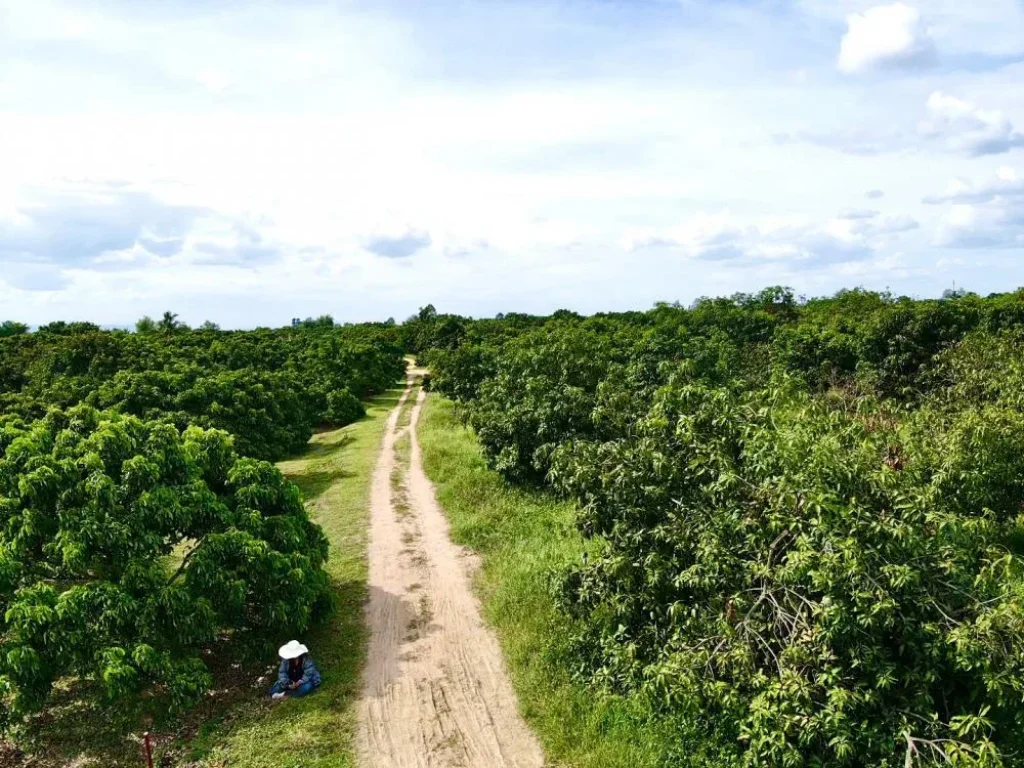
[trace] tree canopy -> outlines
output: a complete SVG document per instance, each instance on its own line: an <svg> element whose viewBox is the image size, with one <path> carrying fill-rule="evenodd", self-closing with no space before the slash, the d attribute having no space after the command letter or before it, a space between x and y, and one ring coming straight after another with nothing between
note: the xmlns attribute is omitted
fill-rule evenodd
<svg viewBox="0 0 1024 768"><path fill-rule="evenodd" d="M327 580L321 567L328 553L322 531L307 518L298 489L269 464L238 456L227 433L191 426L180 432L169 424L78 406L29 423L8 416L0 421L0 604L3 630L0 634L0 683L11 714L30 712L44 705L56 679L69 675L96 678L111 698L135 694L144 689L161 689L180 707L201 697L210 680L200 649L223 630L281 633L302 630L326 604Z"/></svg>
<svg viewBox="0 0 1024 768"><path fill-rule="evenodd" d="M890 768L913 764L1020 765L1024 747L1024 549L1024 292L982 298L962 291L924 302L858 290L806 301L783 288L770 288L757 294L698 300L689 308L664 303L647 312L476 320L424 313L402 328L432 369L432 388L456 400L491 465L512 482L541 485L579 502L578 530L593 543L586 558L556 575L557 599L565 620L564 663L588 684L655 702L663 713L686 721L679 754L703 754L707 765L864 766Z"/></svg>

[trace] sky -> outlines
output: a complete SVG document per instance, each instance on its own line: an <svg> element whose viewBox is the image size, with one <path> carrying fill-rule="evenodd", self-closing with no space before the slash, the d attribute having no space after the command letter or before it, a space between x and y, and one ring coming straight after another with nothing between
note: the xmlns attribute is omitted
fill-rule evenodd
<svg viewBox="0 0 1024 768"><path fill-rule="evenodd" d="M953 287L988 293L1024 286L1024 0L555 0L392 0L276 3L241 0L0 0L0 317L35 324L61 319L130 326L139 316L173 310L186 322L250 328L328 312L339 321L403 319L430 302L442 311L488 317L500 312L613 311L785 285L809 297L855 286L926 298Z"/></svg>

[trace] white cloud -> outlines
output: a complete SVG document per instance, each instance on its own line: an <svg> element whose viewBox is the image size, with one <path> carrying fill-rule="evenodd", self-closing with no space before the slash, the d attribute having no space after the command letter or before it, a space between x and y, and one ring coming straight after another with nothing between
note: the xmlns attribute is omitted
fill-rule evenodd
<svg viewBox="0 0 1024 768"><path fill-rule="evenodd" d="M432 245L432 238L428 232L410 227L406 227L400 231L375 233L363 239L363 246L372 253L387 258L406 258Z"/></svg>
<svg viewBox="0 0 1024 768"><path fill-rule="evenodd" d="M1024 198L1024 181L1013 167L1001 167L992 178L976 184L961 178L952 180L948 184L946 189L942 194L926 196L923 200L924 204L935 205L944 203L965 204L985 204L993 202L1005 201L1012 198Z"/></svg>
<svg viewBox="0 0 1024 768"><path fill-rule="evenodd" d="M845 209L839 213L838 218L843 219L857 220L858 219L871 219L878 216L879 212L875 210L865 209Z"/></svg>
<svg viewBox="0 0 1024 768"><path fill-rule="evenodd" d="M1024 147L1024 133L1015 130L1013 124L1001 111L982 109L967 101L936 91L930 97L927 103L928 117L919 128L919 132L924 138L940 141L947 149L974 157L1005 153L1016 147Z"/></svg>
<svg viewBox="0 0 1024 768"><path fill-rule="evenodd" d="M838 60L838 69L845 73L855 73L874 68L891 68L918 67L932 63L935 59L935 49L934 44L918 10L901 2L890 5L877 6L860 13L852 13L847 18L847 30L842 40Z"/></svg>
<svg viewBox="0 0 1024 768"><path fill-rule="evenodd" d="M279 251L256 229L262 222L222 214L210 208L175 204L149 191L118 182L65 182L41 188L23 189L20 202L14 207L5 224L0 218L0 260L30 262L68 267L90 265L98 269L108 269L128 263L139 264L174 259L179 263L231 263L251 265L278 259Z"/></svg>
<svg viewBox="0 0 1024 768"><path fill-rule="evenodd" d="M866 157L885 154L919 152L933 145L945 151L971 157L1006 153L1015 148L1024 146L1024 133L1015 130L1013 123L1002 111L980 108L969 102L935 90L924 104L925 116L918 121L916 130L902 124L890 115L883 125L847 125L826 131L801 131L793 135L785 134L773 136L775 143L782 145L800 142L835 150L846 154ZM871 200L885 196L882 190L871 190L865 194Z"/></svg>
<svg viewBox="0 0 1024 768"><path fill-rule="evenodd" d="M950 182L945 193L925 198L924 202L931 205L948 204L948 208L934 235L933 243L941 247L981 249L986 248L1024 248L1024 182L1011 167L1000 168L994 178L975 185L961 179Z"/></svg>
<svg viewBox="0 0 1024 768"><path fill-rule="evenodd" d="M875 212L845 212L831 219L815 221L802 217L762 217L746 221L726 211L711 215L703 214L694 217L677 226L663 231L634 233L626 238L623 244L632 251L654 248L675 248L688 258L716 261L760 262L771 261L800 263L809 268L872 257L892 242L895 236L918 228L919 224L909 216L876 217Z"/></svg>
<svg viewBox="0 0 1024 768"><path fill-rule="evenodd" d="M955 204L951 206L945 219L937 229L934 240L935 246L964 249L1013 248L1024 248L1024 221L1013 216L1011 211L1004 207L990 204L984 205Z"/></svg>

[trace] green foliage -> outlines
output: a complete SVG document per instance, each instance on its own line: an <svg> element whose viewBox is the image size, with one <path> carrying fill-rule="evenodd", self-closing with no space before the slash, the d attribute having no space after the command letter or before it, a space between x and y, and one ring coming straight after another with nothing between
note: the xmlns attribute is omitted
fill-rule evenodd
<svg viewBox="0 0 1024 768"><path fill-rule="evenodd" d="M831 765L895 765L906 734L931 740L955 738L982 752L991 744L1016 752L1024 674L1024 587L1021 562L1009 549L1021 535L1024 461L1014 448L1024 437L1024 415L1004 408L965 412L939 428L931 414L922 410L901 427L890 426L884 408L865 399L850 413L785 386L740 395L689 381L684 374L664 386L632 434L612 441L569 445L557 455L551 479L582 501L581 530L604 540L600 556L569 571L562 586L562 605L581 622L577 650L593 677L615 689L639 691L685 711L727 744L736 742L748 763L797 766L813 756ZM987 711L986 727L957 734L957 724Z"/></svg>
<svg viewBox="0 0 1024 768"><path fill-rule="evenodd" d="M946 763L977 766L1020 764L1024 715L1024 459L1019 449L1024 440L1024 293L987 297L953 292L936 301L917 301L861 291L846 291L830 299L798 300L787 289L771 288L758 294L699 300L689 309L665 304L645 313L461 322L458 346L442 344L437 317L416 319L436 390L453 398L478 437L490 465L513 482L543 483L580 503L579 530L595 544L587 558L557 576L559 604L569 620L574 672L592 685L655 702L667 714L687 720L680 753L715 755L714 764L891 766Z"/></svg>
<svg viewBox="0 0 1024 768"><path fill-rule="evenodd" d="M74 322L56 321L38 327L35 333L44 334L56 334L61 335L96 332L101 329L94 323L79 321Z"/></svg>
<svg viewBox="0 0 1024 768"><path fill-rule="evenodd" d="M211 680L205 661L216 640L220 658L243 647L300 632L327 608L326 539L306 515L298 489L260 459L276 460L304 449L316 426L348 424L365 414L361 398L389 389L405 369L395 327L382 324L335 328L333 321L292 329L222 332L209 322L194 332L168 312L159 322L144 318L135 332L103 331L89 323L55 323L0 338L0 729L58 702L51 692L72 690L94 708L122 698L132 707L155 697L180 710L204 696Z"/></svg>
<svg viewBox="0 0 1024 768"><path fill-rule="evenodd" d="M292 327L314 328L332 328L336 325L332 316L325 314L316 318L308 317L305 320L293 319L292 323Z"/></svg>
<svg viewBox="0 0 1024 768"><path fill-rule="evenodd" d="M0 337L8 337L23 334L28 332L28 326L18 322L8 320L6 321L0 322Z"/></svg>
<svg viewBox="0 0 1024 768"><path fill-rule="evenodd" d="M162 333L154 325L147 333L102 332L86 324L52 324L35 333L0 340L0 412L15 413L26 419L42 418L51 406L67 407L84 402L174 424L180 429L190 424L225 429L234 435L239 453L274 461L303 448L316 425L342 425L362 416L362 406L343 393L349 392L357 399L385 391L404 371L401 350L391 338L397 331L379 326L313 328L228 332L208 328L188 332L171 314Z"/></svg>
<svg viewBox="0 0 1024 768"><path fill-rule="evenodd" d="M232 434L240 454L275 461L305 447L320 416L316 401L303 387L300 380L293 374L244 369L205 376L197 367L171 371L119 372L86 399L89 403L103 409L114 409L149 419L164 419L183 429L188 424L222 429Z"/></svg>
<svg viewBox="0 0 1024 768"><path fill-rule="evenodd" d="M167 310L156 324L156 330L165 333L171 333L178 330L187 329L181 322L177 320L178 315Z"/></svg>
<svg viewBox="0 0 1024 768"><path fill-rule="evenodd" d="M3 711L10 717L43 708L55 681L67 675L96 680L109 700L150 691L167 696L174 706L184 707L200 699L210 682L201 652L218 634L256 632L278 636L304 629L327 602L326 541L320 529L307 518L298 488L285 480L273 465L238 457L227 433L192 426L181 432L168 424L78 406L67 411L53 410L43 419L29 424L10 416L0 422L0 606L3 618L0 646L0 686L5 691Z"/></svg>
<svg viewBox="0 0 1024 768"><path fill-rule="evenodd" d="M495 365L495 351L491 348L479 345L468 344L452 350L444 349L433 350L428 356L429 364L438 371L437 375L431 377L430 387L445 393L450 398L463 404L477 399L481 383L491 375Z"/></svg>
<svg viewBox="0 0 1024 768"><path fill-rule="evenodd" d="M327 396L327 408L325 414L325 420L330 424L336 426L343 426L355 422L365 414L365 409L361 402L348 389L340 389L329 392Z"/></svg>
<svg viewBox="0 0 1024 768"><path fill-rule="evenodd" d="M137 321L135 326L136 332L142 334L155 332L157 329L157 322L147 315L141 318Z"/></svg>

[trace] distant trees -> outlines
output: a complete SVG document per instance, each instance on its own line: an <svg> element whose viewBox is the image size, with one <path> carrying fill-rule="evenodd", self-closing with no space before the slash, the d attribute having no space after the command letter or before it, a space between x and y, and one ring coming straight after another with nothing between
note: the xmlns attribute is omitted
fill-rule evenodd
<svg viewBox="0 0 1024 768"><path fill-rule="evenodd" d="M23 334L28 332L28 326L19 322L7 320L7 321L0 322L0 337L9 337Z"/></svg>
<svg viewBox="0 0 1024 768"><path fill-rule="evenodd" d="M37 333L44 334L48 333L62 335L88 333L100 330L99 326L90 322L74 322L56 321L37 327Z"/></svg>
<svg viewBox="0 0 1024 768"><path fill-rule="evenodd" d="M148 332L99 331L75 324L52 324L36 333L4 339L0 347L0 412L16 413L27 419L41 418L51 406L69 407L84 401L103 409L114 409L152 420L166 420L181 429L189 425L222 428L232 433L241 454L274 461L303 447L317 425L343 426L364 415L361 398L388 389L404 371L401 348L389 339L385 327L321 328L313 332L296 332L290 329L218 333L190 332L171 314L161 331L155 322Z"/></svg>
<svg viewBox="0 0 1024 768"><path fill-rule="evenodd" d="M120 372L88 396L86 401L102 409L113 409L145 418L169 421L180 429L193 425L223 429L233 435L237 449L244 455L267 460L277 460L304 447L321 417L326 417L326 408L300 379L292 373L246 369L208 374L196 367L180 367L173 371ZM354 408L362 409L357 400Z"/></svg>
<svg viewBox="0 0 1024 768"><path fill-rule="evenodd" d="M141 334L152 333L157 330L157 322L147 315L142 317L136 322L135 327L136 332Z"/></svg>
<svg viewBox="0 0 1024 768"><path fill-rule="evenodd" d="M291 324L292 328L331 328L335 327L336 323L331 315L325 314L316 318L308 317L305 319L293 318Z"/></svg>
<svg viewBox="0 0 1024 768"><path fill-rule="evenodd" d="M157 330L164 333L171 333L175 331L187 329L187 327L177 319L179 314L166 311L156 325Z"/></svg>
<svg viewBox="0 0 1024 768"><path fill-rule="evenodd" d="M178 319L179 315L170 311L165 311L159 320L155 320L149 316L144 316L137 321L136 320L135 329L137 333L144 334L158 332L167 334L182 330L188 330L190 327Z"/></svg>

